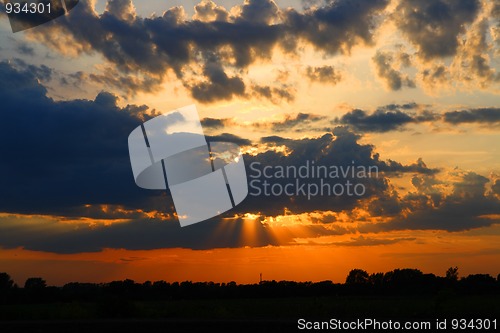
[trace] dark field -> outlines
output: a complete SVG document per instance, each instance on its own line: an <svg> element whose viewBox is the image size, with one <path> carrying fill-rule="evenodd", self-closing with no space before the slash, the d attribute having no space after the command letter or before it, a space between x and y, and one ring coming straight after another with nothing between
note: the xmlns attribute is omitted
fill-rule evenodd
<svg viewBox="0 0 500 333"><path fill-rule="evenodd" d="M233 330L240 332L271 332L296 330L298 318L314 320L373 318L380 320L413 320L418 319L434 321L439 318L498 318L500 313L500 303L497 295L467 296L440 295L436 296L391 297L373 296L303 297L252 299L202 299L159 301L127 301L119 298L98 303L80 302L1 305L0 310L2 321L0 325L2 332L16 332L20 331L43 332L111 332L117 331L182 332L200 329Z"/></svg>
<svg viewBox="0 0 500 333"><path fill-rule="evenodd" d="M129 301L118 298L97 303L83 302L0 305L0 319L7 320L78 320L117 318L156 319L171 318L175 319L228 320L245 320L249 319L272 320L296 320L300 318L363 318L368 317L385 318L450 318L456 316L461 317L496 316L500 315L500 304L498 295L484 295L480 296L395 296L391 297L375 296L306 297L243 299L202 299L159 301Z"/></svg>
<svg viewBox="0 0 500 333"><path fill-rule="evenodd" d="M241 332L285 332L297 330L297 322L300 317L310 321L327 321L333 318L343 320L372 319L399 321L427 320L434 323L438 319L491 319L500 318L500 282L489 275L478 274L459 279L455 276L439 277L411 269L403 269L390 272L369 275L361 270L353 270L343 284L326 281L321 282L265 281L258 284L242 285L231 283L194 282L168 283L164 281L137 283L131 280L117 281L103 284L71 283L61 287L47 287L42 278L31 278L22 289L12 284L0 292L0 332L121 332L125 331L144 332L186 332L206 330Z"/></svg>

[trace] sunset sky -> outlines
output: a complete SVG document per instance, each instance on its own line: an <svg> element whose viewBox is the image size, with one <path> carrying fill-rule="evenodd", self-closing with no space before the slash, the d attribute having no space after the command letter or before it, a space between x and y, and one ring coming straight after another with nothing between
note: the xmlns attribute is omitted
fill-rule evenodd
<svg viewBox="0 0 500 333"><path fill-rule="evenodd" d="M266 280L322 281L343 282L350 269L360 268L372 273L401 268L415 268L442 276L449 266L458 266L460 275L487 273L495 276L500 273L500 2L484 0L290 0L169 1L83 0L67 15L30 30L13 33L2 3L0 13L0 270L7 272L21 286L27 277L40 276L53 286L73 281L104 282L119 279L256 283L261 272ZM151 117L195 103L208 140L233 142L241 146L249 177L251 161L267 165L302 165L310 160L326 165L375 166L381 171L376 179L365 180L366 194L361 197L325 197L249 196L237 207L216 218L181 229L169 191L144 190L134 184L126 139L132 130Z"/></svg>

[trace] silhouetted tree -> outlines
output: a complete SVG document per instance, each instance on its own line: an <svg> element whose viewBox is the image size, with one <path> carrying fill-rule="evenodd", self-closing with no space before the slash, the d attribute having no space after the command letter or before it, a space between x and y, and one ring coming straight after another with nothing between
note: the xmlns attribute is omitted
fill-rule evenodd
<svg viewBox="0 0 500 333"><path fill-rule="evenodd" d="M380 272L378 273L374 273L369 276L369 280L370 284L376 287L379 287L383 285L384 277L384 273L380 273Z"/></svg>
<svg viewBox="0 0 500 333"><path fill-rule="evenodd" d="M454 267L450 267L446 272L446 278L452 281L458 281L458 267L456 266Z"/></svg>
<svg viewBox="0 0 500 333"><path fill-rule="evenodd" d="M496 285L496 281L493 277L488 274L471 274L466 277L459 280L459 284L463 291L467 293L477 294L481 294L488 293L495 290Z"/></svg>
<svg viewBox="0 0 500 333"><path fill-rule="evenodd" d="M30 290L37 290L42 289L46 287L46 281L40 277L32 277L27 279L24 285L24 288Z"/></svg>
<svg viewBox="0 0 500 333"><path fill-rule="evenodd" d="M349 272L349 273L346 279L346 284L353 284L358 285L362 284L363 285L368 284L369 279L369 275L366 271L359 269L354 269Z"/></svg>
<svg viewBox="0 0 500 333"><path fill-rule="evenodd" d="M421 278L423 274L420 270L416 269L405 268L403 269L396 269L392 271L385 273L384 278L386 282L394 284L402 284L413 283Z"/></svg>
<svg viewBox="0 0 500 333"><path fill-rule="evenodd" d="M11 289L14 285L14 281L11 279L10 275L4 272L3 272L1 273L0 274L0 291L3 290L7 290Z"/></svg>
<svg viewBox="0 0 500 333"><path fill-rule="evenodd" d="M2 272L4 273L0 273L0 304L4 304L14 299L17 291L17 284L16 286L8 273Z"/></svg>
<svg viewBox="0 0 500 333"><path fill-rule="evenodd" d="M408 292L417 292L421 291L424 279L423 274L419 269L413 269L406 268L404 269L396 269L392 271L388 272L384 274L384 285L390 290L401 292L405 291Z"/></svg>

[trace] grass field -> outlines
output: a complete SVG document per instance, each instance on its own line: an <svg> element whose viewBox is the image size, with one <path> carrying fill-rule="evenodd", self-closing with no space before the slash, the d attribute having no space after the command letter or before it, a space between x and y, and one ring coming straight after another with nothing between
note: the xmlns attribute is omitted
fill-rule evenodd
<svg viewBox="0 0 500 333"><path fill-rule="evenodd" d="M0 319L5 320L75 320L121 318L154 319L174 318L179 319L216 319L221 320L232 319L236 320L257 319L295 319L308 317L323 318L339 317L346 318L363 318L371 316L378 318L416 318L459 317L498 316L500 312L500 303L497 295L467 296L386 296L349 296L327 297L277 298L242 299L218 299L155 301L129 301L119 297L94 303L85 302L23 304L0 305Z"/></svg>

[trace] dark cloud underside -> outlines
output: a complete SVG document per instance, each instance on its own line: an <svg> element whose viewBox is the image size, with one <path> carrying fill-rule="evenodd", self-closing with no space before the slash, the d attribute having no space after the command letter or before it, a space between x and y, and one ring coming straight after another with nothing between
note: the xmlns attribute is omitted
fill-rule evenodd
<svg viewBox="0 0 500 333"><path fill-rule="evenodd" d="M37 78L38 72L29 67L17 68L12 63L0 62L0 97L3 102L0 129L0 142L10 142L0 146L1 161L0 166L0 211L4 213L45 215L45 217L28 218L28 223L23 216L2 216L0 226L0 245L9 248L22 246L28 249L65 253L100 250L104 248L145 249L172 247L204 248L275 245L293 243L295 236L277 240L270 231L271 226L259 220L247 222L234 214L254 213L264 216L280 215L286 210L296 213L327 211L350 213L352 209L369 203L368 210L372 216L392 218L387 224L369 224L373 231L400 229L428 229L461 230L490 225L496 220L482 218L486 214L499 214L498 183L493 184L493 193L486 192L487 178L473 173L462 175L461 180L454 183L452 194L442 193L435 178L439 170L428 167L421 159L409 165L390 160L382 161L372 145L359 143L361 136L344 127L337 127L331 132L315 138L292 139L278 136L262 138L261 144L286 147L286 153L271 149L256 155L244 155L249 179L266 180L249 166L256 161L261 167L291 166L300 167L313 160L317 166L376 166L381 173L376 177L358 180L367 188L362 197L321 195L308 198L304 195L248 196L243 203L220 218L181 229L172 215L175 211L168 191L152 191L140 189L135 185L130 166L127 143L129 133L152 115L147 106L130 105L119 108L116 95L102 92L93 100L55 101L47 96L47 91ZM352 232L327 219L297 230L295 235L328 235ZM388 181L389 175L403 173L414 175L415 191L406 196L400 197ZM322 121L320 116L298 114L272 126L294 127L302 121ZM254 144L247 139L228 133L206 138L211 141L234 142L242 146ZM81 217L126 220L109 226L90 227ZM242 241L239 236L246 223L254 223L257 236ZM380 109L387 114L391 110L414 110L415 104L387 105ZM272 181L282 185L297 179L289 177ZM347 179L322 179L332 186ZM320 178L307 179L306 183L320 185ZM59 223L61 219L76 220L75 224ZM204 123L217 127L217 122L210 118Z"/></svg>
<svg viewBox="0 0 500 333"><path fill-rule="evenodd" d="M459 44L459 35L465 31L465 25L473 22L480 10L480 2L477 0L438 0L432 1L407 0L400 1L393 15L398 27L409 40L418 47L419 54L422 58L429 59L455 55Z"/></svg>
<svg viewBox="0 0 500 333"><path fill-rule="evenodd" d="M448 112L444 114L444 121L452 124L467 123L482 123L487 124L500 123L500 108L481 108L479 109L465 110Z"/></svg>
<svg viewBox="0 0 500 333"><path fill-rule="evenodd" d="M441 114L427 110L412 110L418 107L414 104L398 105L393 104L382 107L371 113L363 110L357 109L353 110L334 120L336 124L348 125L355 130L362 132L377 132L382 133L397 130L404 130L408 124L415 124L429 122L433 123L466 124L471 124L475 123L485 125L497 125L500 121L500 109L492 107L490 108L481 108L457 111L452 111Z"/></svg>
<svg viewBox="0 0 500 333"><path fill-rule="evenodd" d="M180 7L171 8L161 16L146 18L137 16L130 1L110 0L103 14L98 15L87 1L83 1L73 9L72 14L61 18L29 32L38 40L59 50L70 49L74 52L100 53L116 67L116 71L110 70L91 79L113 85L130 93L142 89L135 81L115 78L126 75L141 74L146 82L158 85L170 69L180 79L196 100L207 103L238 97L247 98L256 94L272 100L279 97L292 101L291 90L281 87L255 88L241 77L240 72L258 59L269 59L276 45L288 53L297 51L299 41L312 44L319 50L327 54L346 53L357 44L372 44L376 15L388 5L386 0L369 1L365 0L330 2L319 8L298 12L292 9L279 9L271 0L251 0L244 3L240 16L231 16L224 12L223 8L211 3L196 6L195 20L188 20ZM318 68L310 73L314 78L334 82L339 81L339 76L325 68ZM152 91L147 85L143 90Z"/></svg>

